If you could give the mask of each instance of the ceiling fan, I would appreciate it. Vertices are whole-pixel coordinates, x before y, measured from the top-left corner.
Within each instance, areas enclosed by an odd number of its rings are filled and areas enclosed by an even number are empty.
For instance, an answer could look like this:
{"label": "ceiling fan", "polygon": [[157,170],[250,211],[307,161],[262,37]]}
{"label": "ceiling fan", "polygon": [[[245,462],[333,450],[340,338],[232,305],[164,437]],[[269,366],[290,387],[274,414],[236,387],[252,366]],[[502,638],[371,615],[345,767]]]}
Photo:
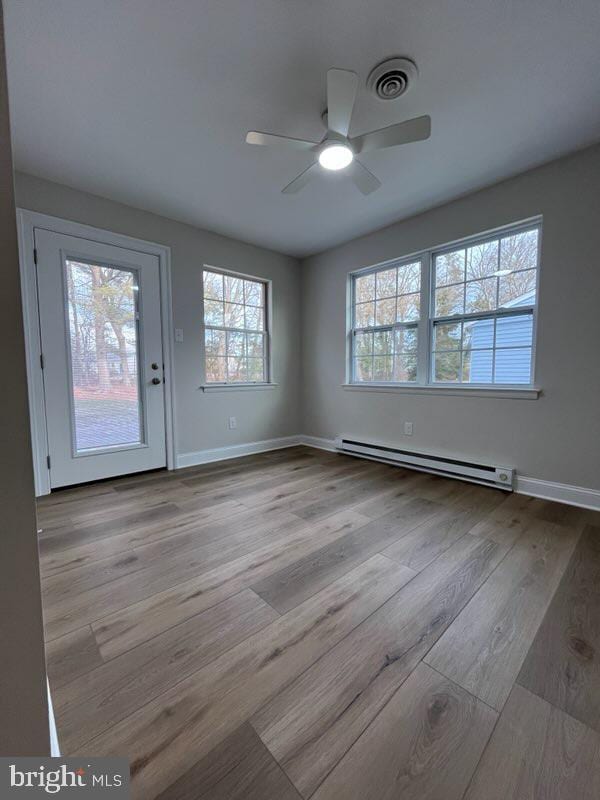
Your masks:
{"label": "ceiling fan", "polygon": [[370,151],[392,147],[429,138],[431,131],[431,118],[425,115],[351,138],[348,134],[358,86],[358,75],[353,71],[338,69],[330,69],[327,74],[327,107],[326,118],[328,131],[320,142],[316,142],[257,131],[249,131],[246,136],[246,142],[253,145],[276,146],[290,150],[298,150],[313,153],[316,157],[312,164],[281,190],[285,194],[293,194],[302,189],[321,167],[326,170],[339,170],[346,169],[357,187],[366,196],[381,187],[381,182],[356,157]]}

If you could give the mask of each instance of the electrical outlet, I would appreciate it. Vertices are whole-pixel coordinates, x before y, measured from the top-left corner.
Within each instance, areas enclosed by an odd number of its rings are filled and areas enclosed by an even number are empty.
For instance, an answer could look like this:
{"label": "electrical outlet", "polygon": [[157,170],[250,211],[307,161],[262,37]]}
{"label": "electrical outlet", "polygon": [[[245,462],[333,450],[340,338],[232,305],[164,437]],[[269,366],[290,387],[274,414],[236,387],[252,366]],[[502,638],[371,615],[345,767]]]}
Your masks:
{"label": "electrical outlet", "polygon": [[237,420],[235,416],[231,416],[230,418],[229,416],[229,429],[232,430],[237,428]]}
{"label": "electrical outlet", "polygon": [[175,341],[181,344],[184,340],[184,334],[183,329],[175,329]]}
{"label": "electrical outlet", "polygon": [[404,425],[404,434],[408,436],[412,436],[413,432],[413,423],[411,422],[405,422]]}

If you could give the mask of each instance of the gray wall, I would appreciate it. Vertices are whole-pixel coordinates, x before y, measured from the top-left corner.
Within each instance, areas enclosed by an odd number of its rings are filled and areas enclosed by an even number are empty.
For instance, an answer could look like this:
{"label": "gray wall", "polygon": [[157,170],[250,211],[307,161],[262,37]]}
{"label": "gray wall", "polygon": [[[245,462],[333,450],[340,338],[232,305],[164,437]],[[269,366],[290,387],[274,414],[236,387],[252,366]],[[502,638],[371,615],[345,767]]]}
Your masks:
{"label": "gray wall", "polygon": [[[516,466],[521,475],[600,490],[600,146],[596,146],[309,258],[303,262],[303,336],[304,434],[327,438],[346,433],[393,443],[403,447]],[[345,376],[345,307],[347,272],[530,217],[543,214],[543,230],[536,368],[536,383],[544,392],[538,400],[386,394],[341,389]],[[414,422],[414,436],[402,435],[404,421]]]}
{"label": "gray wall", "polygon": [[[184,329],[184,342],[175,344],[175,370],[177,446],[179,454],[297,434],[300,429],[299,373],[300,369],[300,267],[295,259],[88,194],[17,172],[16,179],[17,206],[165,245],[171,247],[174,326]],[[198,388],[201,382],[199,354],[200,339],[200,295],[202,267],[205,263],[273,280],[273,353],[275,389],[267,390],[204,393]],[[229,416],[237,416],[237,430],[229,430],[227,426]]]}
{"label": "gray wall", "polygon": [[0,539],[0,756],[35,755],[49,754],[49,735],[38,556],[22,321],[20,305],[20,289],[7,97],[3,31],[0,6],[0,240],[2,244],[2,290],[0,294],[0,360],[3,370],[2,412],[0,416],[0,506],[1,512]]}

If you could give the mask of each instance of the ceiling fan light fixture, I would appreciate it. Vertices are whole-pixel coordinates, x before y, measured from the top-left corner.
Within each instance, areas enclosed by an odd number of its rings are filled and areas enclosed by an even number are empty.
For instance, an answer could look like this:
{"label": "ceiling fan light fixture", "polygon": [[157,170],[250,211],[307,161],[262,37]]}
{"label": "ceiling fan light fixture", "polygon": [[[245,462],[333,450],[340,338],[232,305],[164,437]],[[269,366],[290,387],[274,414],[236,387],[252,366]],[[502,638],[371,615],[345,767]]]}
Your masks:
{"label": "ceiling fan light fixture", "polygon": [[320,165],[325,169],[334,171],[343,169],[351,164],[354,158],[354,154],[352,150],[348,145],[338,143],[328,145],[319,153],[318,160]]}

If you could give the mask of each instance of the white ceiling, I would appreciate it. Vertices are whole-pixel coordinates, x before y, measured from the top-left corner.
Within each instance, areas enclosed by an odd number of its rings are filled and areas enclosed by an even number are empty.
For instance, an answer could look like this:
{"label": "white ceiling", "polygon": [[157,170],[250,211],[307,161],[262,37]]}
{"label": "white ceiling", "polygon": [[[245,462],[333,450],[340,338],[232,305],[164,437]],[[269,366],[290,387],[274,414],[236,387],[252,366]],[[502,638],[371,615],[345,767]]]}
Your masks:
{"label": "white ceiling", "polygon": [[[250,0],[4,0],[15,161],[18,169],[135,206],[297,256],[316,252],[596,141],[600,140],[600,2],[594,0]],[[364,162],[383,182],[383,188],[367,198],[358,193],[345,175],[321,175],[296,196],[283,196],[279,190],[307,165],[307,155],[252,147],[243,142],[247,129],[267,130],[293,136],[319,139],[323,132],[320,115],[325,103],[325,75],[331,66],[356,70],[362,80],[351,135],[426,113],[432,116],[431,140],[364,156]],[[416,60],[421,74],[413,91],[397,101],[384,103],[368,95],[364,84],[372,66],[392,55],[406,55]]]}

